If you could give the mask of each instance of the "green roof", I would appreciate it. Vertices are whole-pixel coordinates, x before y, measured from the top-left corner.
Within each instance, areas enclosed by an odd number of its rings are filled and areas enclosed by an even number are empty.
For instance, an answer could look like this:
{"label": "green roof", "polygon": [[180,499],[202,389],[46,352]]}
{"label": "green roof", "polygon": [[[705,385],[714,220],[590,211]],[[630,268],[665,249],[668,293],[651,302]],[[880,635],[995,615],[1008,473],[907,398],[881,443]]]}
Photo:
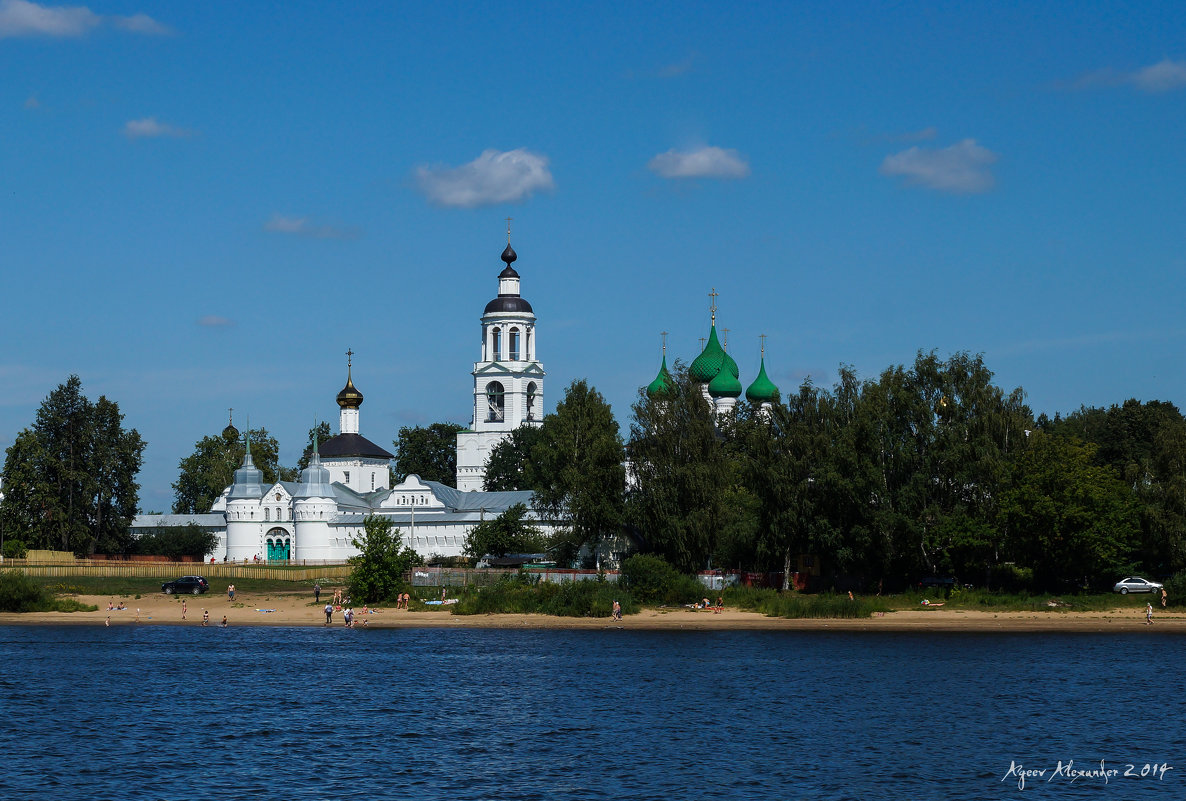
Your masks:
{"label": "green roof", "polygon": [[714,397],[730,397],[734,398],[739,397],[742,393],[742,386],[738,378],[733,375],[730,370],[723,369],[718,372],[716,377],[709,383],[708,388],[709,394]]}
{"label": "green roof", "polygon": [[667,368],[664,354],[661,368],[655,379],[647,386],[646,390],[647,396],[653,399],[666,397],[670,395],[674,387],[673,382]]}
{"label": "green roof", "polygon": [[698,383],[710,383],[722,369],[727,355],[720,345],[714,324],[711,329],[709,340],[701,354],[693,361],[689,368],[689,376]]}
{"label": "green roof", "polygon": [[780,394],[778,388],[771,382],[766,373],[763,358],[758,376],[746,391],[746,397],[751,403],[776,402]]}

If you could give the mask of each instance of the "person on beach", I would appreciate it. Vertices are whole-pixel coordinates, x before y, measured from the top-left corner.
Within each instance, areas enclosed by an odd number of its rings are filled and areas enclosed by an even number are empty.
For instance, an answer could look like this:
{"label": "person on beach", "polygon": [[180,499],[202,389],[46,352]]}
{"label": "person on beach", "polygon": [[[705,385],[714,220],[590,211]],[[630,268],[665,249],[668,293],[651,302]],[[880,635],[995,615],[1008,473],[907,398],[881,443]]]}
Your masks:
{"label": "person on beach", "polygon": [[1161,602],[1161,606],[1164,610],[1167,605],[1167,592],[1163,587],[1161,590],[1161,596],[1160,598]]}
{"label": "person on beach", "polygon": [[209,615],[208,610],[203,609],[202,625],[204,627],[208,626],[209,619]]}
{"label": "person on beach", "polygon": [[110,626],[110,615],[108,615],[105,622],[105,626],[108,627]]}
{"label": "person on beach", "polygon": [[187,607],[186,601],[183,598],[182,613],[181,619],[184,620],[186,619]]}
{"label": "person on beach", "polygon": [[1146,625],[1152,625],[1153,609],[1151,603],[1147,603],[1146,610]]}
{"label": "person on beach", "polygon": [[321,590],[319,583],[315,583],[313,586],[313,591],[315,598],[315,603],[319,603],[319,598]]}
{"label": "person on beach", "polygon": [[135,622],[139,623],[140,621],[140,608],[136,608],[136,613]]}
{"label": "person on beach", "polygon": [[228,620],[226,615],[225,614],[222,618],[222,619],[220,626],[225,629],[228,625]]}
{"label": "person on beach", "polygon": [[113,611],[113,604],[110,600],[108,604],[108,610],[106,611]]}
{"label": "person on beach", "polygon": [[444,586],[442,586],[441,593],[441,600],[442,604],[445,602],[446,598],[446,590]]}
{"label": "person on beach", "polygon": [[228,599],[233,602],[234,598],[236,589],[234,584],[230,584],[227,589]]}
{"label": "person on beach", "polygon": [[330,625],[332,619],[332,615],[334,610],[332,603],[327,603],[324,609],[326,620],[325,624],[326,626]]}
{"label": "person on beach", "polygon": [[723,596],[718,596],[718,597],[714,614],[720,614],[723,610]]}
{"label": "person on beach", "polygon": [[615,599],[613,602],[612,611],[612,616],[614,620],[620,621],[622,618],[621,607],[619,601]]}

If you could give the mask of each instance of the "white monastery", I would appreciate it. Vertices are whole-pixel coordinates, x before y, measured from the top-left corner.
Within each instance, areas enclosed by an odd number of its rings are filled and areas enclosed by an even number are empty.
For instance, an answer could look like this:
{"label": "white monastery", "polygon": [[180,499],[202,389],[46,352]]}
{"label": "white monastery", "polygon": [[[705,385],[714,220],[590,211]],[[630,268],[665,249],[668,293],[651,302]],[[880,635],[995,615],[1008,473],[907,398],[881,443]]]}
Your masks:
{"label": "white monastery", "polygon": [[[518,257],[509,242],[501,257],[505,266],[498,278],[498,296],[488,303],[481,318],[482,336],[481,360],[475,363],[472,425],[457,435],[457,489],[410,474],[401,484],[390,488],[388,467],[393,455],[360,434],[360,409],[364,397],[352,382],[352,363],[348,361],[348,380],[336,399],[340,408],[339,433],[316,446],[311,462],[296,482],[263,483],[261,471],[253,465],[249,440],[242,465],[207,515],[138,515],[133,530],[195,522],[215,532],[219,542],[206,561],[341,561],[359,552],[352,542],[361,535],[365,518],[372,514],[387,516],[400,531],[403,543],[423,556],[459,556],[470,530],[484,519],[497,516],[516,503],[527,505],[531,522],[545,534],[552,534],[555,521],[539,520],[531,506],[531,491],[483,492],[486,463],[492,449],[520,425],[537,424],[542,420],[544,370],[537,357],[536,319],[530,304],[520,294],[520,276],[511,265]],[[223,434],[238,435],[231,425]]]}

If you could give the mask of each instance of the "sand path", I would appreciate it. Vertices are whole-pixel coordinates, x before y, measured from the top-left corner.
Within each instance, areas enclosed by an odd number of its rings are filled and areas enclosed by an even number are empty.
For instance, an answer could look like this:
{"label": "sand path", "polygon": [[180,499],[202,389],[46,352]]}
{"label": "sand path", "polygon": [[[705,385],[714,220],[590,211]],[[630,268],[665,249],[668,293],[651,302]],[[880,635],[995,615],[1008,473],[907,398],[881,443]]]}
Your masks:
{"label": "sand path", "polygon": [[[720,614],[686,609],[649,609],[618,622],[602,618],[570,618],[541,615],[505,614],[461,616],[445,611],[403,611],[384,606],[367,615],[356,607],[356,625],[369,627],[428,627],[709,630],[926,631],[948,632],[990,631],[1040,632],[1096,632],[1133,631],[1186,633],[1186,613],[1155,611],[1153,626],[1145,626],[1143,609],[1118,609],[1096,612],[989,612],[943,608],[913,609],[860,619],[821,619],[789,620],[729,609]],[[210,626],[218,626],[225,614],[230,626],[324,626],[325,594],[317,605],[309,593],[238,593],[233,602],[223,593],[210,592],[204,595],[179,597],[156,594],[140,598],[76,595],[79,601],[99,606],[98,612],[0,614],[0,624],[104,626],[110,617],[110,625],[201,625],[204,611],[208,612]],[[123,611],[107,611],[108,602],[127,605]],[[342,613],[334,612],[332,626],[343,626]]]}

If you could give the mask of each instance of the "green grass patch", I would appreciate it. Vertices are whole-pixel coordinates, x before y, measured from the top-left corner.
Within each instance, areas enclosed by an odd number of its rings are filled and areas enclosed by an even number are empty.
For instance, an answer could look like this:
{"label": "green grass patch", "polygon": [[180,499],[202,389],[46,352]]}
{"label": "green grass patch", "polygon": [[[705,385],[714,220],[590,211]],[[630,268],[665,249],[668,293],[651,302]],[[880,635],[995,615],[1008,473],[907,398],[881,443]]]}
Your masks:
{"label": "green grass patch", "polygon": [[458,603],[449,607],[454,614],[463,615],[504,613],[543,614],[570,617],[587,617],[610,618],[613,601],[618,599],[624,614],[638,613],[638,605],[628,593],[612,583],[591,580],[565,583],[537,582],[516,576],[508,578],[488,587],[468,588],[461,592]]}
{"label": "green grass patch", "polygon": [[81,603],[74,599],[58,599],[47,589],[18,570],[0,571],[0,611],[9,612],[34,612],[57,611],[63,612],[86,611],[95,611],[97,606]]}
{"label": "green grass patch", "polygon": [[829,593],[808,595],[795,592],[781,592],[776,590],[740,587],[724,591],[723,596],[726,607],[758,612],[768,616],[792,619],[818,618],[829,619],[852,618],[867,618],[878,612],[888,612],[894,609],[886,598],[878,597],[849,599],[847,595],[840,595]]}

